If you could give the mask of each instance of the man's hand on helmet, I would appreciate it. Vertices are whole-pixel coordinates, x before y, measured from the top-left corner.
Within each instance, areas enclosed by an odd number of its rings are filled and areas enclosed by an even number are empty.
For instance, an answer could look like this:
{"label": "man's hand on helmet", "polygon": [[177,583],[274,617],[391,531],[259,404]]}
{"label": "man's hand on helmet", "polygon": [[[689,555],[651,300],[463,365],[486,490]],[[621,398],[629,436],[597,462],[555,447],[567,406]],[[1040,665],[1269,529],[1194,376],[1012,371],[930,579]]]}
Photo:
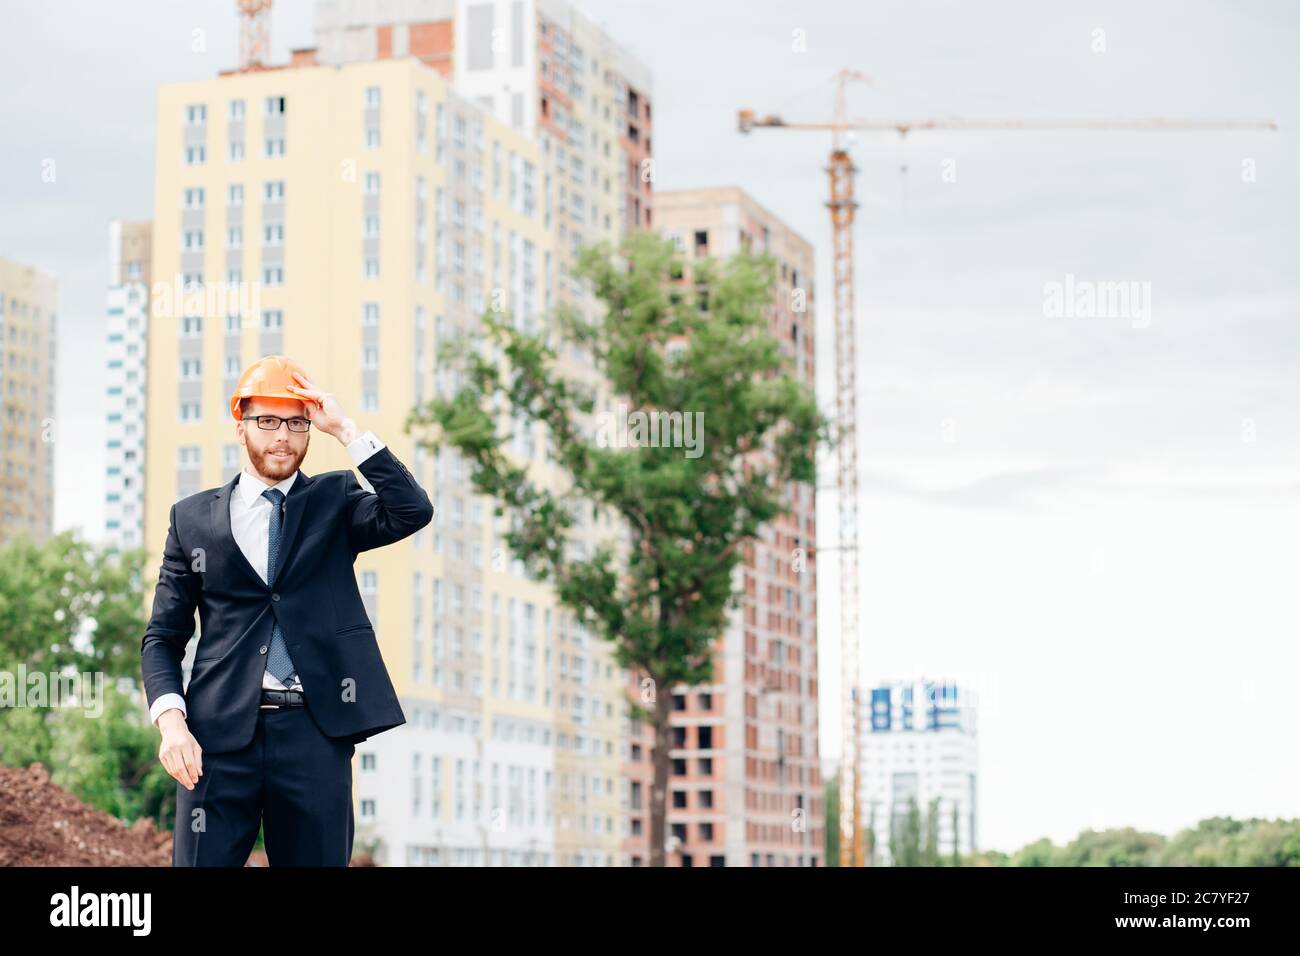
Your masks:
{"label": "man's hand on helmet", "polygon": [[339,402],[332,393],[322,391],[300,373],[292,372],[293,377],[297,385],[290,384],[285,387],[292,391],[303,401],[307,416],[316,428],[335,437],[345,445],[356,439],[358,432],[356,426],[352,419],[346,416]]}

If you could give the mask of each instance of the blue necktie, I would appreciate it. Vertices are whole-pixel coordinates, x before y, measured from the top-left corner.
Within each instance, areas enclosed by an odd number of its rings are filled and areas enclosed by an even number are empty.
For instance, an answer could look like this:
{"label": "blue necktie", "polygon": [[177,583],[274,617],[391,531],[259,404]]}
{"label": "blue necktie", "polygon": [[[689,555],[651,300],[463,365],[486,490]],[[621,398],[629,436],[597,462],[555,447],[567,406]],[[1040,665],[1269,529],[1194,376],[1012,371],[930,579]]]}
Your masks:
{"label": "blue necktie", "polygon": [[[268,563],[267,570],[268,585],[274,582],[277,569],[278,556],[281,539],[282,523],[281,503],[286,495],[277,488],[268,488],[261,494],[272,502],[273,508],[270,519]],[[291,686],[291,678],[295,672],[278,620],[273,622],[272,636],[266,668],[287,687]]]}

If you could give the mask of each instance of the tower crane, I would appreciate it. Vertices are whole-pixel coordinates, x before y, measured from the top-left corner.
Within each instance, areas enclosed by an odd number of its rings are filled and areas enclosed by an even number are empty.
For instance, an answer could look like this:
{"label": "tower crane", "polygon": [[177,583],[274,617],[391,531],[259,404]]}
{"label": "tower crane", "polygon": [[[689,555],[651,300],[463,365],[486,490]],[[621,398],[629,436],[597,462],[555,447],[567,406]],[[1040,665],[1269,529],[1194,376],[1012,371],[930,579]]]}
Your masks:
{"label": "tower crane", "polygon": [[839,798],[840,866],[865,866],[865,845],[861,814],[861,690],[858,621],[856,373],[854,311],[853,225],[857,204],[854,198],[854,166],[842,137],[850,131],[893,131],[901,135],[924,130],[1168,130],[1277,129],[1273,120],[1179,120],[1159,118],[1048,120],[1008,119],[963,120],[957,119],[885,120],[850,119],[846,110],[846,86],[851,82],[871,83],[869,77],[857,70],[843,69],[837,73],[833,119],[827,122],[791,123],[774,114],[759,116],[750,108],[738,112],[739,132],[747,134],[758,128],[832,132],[832,146],[828,166],[830,199],[827,203],[832,228],[838,443],[839,540],[837,547],[820,549],[840,551],[841,716],[844,754],[852,759],[841,759]]}
{"label": "tower crane", "polygon": [[239,71],[244,72],[264,67],[269,54],[269,23],[272,0],[235,0],[240,17],[240,62]]}

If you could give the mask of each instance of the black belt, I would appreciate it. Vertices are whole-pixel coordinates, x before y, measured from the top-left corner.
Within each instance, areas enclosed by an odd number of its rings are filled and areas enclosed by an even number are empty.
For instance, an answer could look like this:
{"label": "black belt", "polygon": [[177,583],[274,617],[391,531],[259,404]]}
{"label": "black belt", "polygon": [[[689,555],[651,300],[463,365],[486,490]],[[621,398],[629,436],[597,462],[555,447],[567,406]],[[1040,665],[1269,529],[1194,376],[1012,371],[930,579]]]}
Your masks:
{"label": "black belt", "polygon": [[261,692],[261,701],[260,708],[276,708],[302,706],[305,704],[303,691],[285,690],[276,690],[263,688]]}

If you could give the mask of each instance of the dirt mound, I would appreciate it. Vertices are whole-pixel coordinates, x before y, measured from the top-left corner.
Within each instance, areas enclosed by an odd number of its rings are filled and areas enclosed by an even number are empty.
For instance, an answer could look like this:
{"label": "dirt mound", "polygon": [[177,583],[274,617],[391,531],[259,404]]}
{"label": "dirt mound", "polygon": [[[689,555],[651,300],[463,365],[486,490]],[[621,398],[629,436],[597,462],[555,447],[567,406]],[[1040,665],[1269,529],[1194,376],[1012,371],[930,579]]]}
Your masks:
{"label": "dirt mound", "polygon": [[40,763],[34,763],[25,769],[0,767],[0,866],[171,866],[171,832],[158,832],[150,818],[141,819],[129,828],[114,816],[89,806],[50,781],[47,769]]}
{"label": "dirt mound", "polygon": [[[141,819],[129,828],[114,816],[89,806],[51,781],[47,768],[38,761],[25,769],[0,767],[0,867],[45,866],[147,866],[168,867],[172,866],[172,832],[159,832],[150,818]],[[370,854],[359,851],[352,856],[350,866],[375,866]],[[254,850],[246,866],[268,866],[265,850]]]}

